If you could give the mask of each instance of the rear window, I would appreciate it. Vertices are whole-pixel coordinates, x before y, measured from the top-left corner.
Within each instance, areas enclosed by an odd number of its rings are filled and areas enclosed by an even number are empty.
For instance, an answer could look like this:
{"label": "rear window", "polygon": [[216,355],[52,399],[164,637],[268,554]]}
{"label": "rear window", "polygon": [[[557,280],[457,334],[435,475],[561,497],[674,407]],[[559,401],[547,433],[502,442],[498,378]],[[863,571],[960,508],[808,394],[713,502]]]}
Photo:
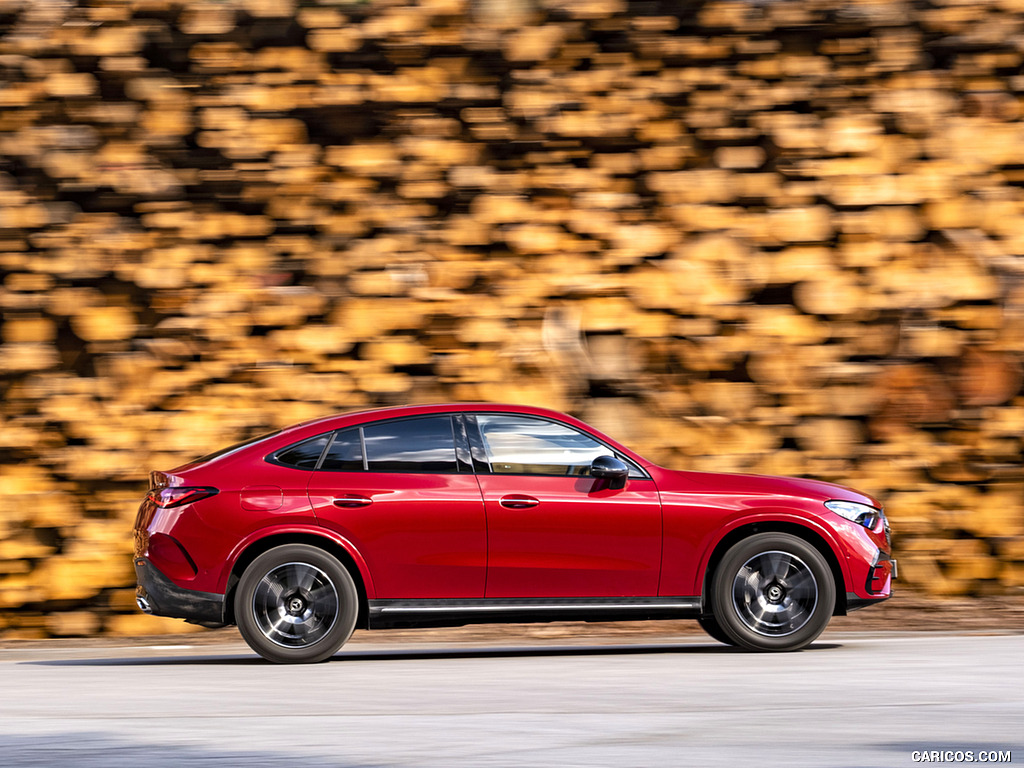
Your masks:
{"label": "rear window", "polygon": [[218,450],[194,460],[191,464],[200,464],[220,458],[237,451],[260,442],[274,437],[281,433],[281,429],[259,435]]}

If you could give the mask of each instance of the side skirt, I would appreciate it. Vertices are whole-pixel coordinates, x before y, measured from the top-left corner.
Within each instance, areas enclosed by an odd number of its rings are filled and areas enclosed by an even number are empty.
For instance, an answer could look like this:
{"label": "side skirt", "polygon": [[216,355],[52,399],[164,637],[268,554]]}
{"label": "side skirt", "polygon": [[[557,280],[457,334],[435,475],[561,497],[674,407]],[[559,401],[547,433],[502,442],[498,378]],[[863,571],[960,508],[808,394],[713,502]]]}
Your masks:
{"label": "side skirt", "polygon": [[368,625],[370,629],[459,626],[484,623],[536,623],[564,621],[587,621],[662,620],[698,618],[701,614],[701,597],[678,597],[536,598],[377,600],[369,600]]}

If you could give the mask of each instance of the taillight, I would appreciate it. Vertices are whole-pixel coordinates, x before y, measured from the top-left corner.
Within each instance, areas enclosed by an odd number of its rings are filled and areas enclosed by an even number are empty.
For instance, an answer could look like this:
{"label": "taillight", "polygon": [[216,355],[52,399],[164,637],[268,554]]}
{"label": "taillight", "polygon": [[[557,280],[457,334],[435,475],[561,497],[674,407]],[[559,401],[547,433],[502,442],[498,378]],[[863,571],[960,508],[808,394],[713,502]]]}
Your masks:
{"label": "taillight", "polygon": [[147,492],[147,498],[154,502],[159,508],[170,508],[192,503],[215,495],[220,491],[212,487],[165,487],[157,489],[152,489]]}

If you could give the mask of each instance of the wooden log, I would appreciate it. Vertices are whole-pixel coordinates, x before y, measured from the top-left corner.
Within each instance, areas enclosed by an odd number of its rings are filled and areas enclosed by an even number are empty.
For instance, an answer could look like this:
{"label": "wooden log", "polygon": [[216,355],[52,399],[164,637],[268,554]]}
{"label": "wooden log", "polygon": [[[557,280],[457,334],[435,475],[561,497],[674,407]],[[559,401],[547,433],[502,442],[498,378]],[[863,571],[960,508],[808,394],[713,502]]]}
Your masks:
{"label": "wooden log", "polygon": [[[1019,586],[1019,554],[983,543],[1020,537],[1022,395],[1024,200],[1019,191],[1021,55],[993,32],[1017,27],[1014,5],[900,8],[867,3],[831,16],[816,6],[707,2],[695,17],[637,15],[623,0],[576,0],[547,6],[438,0],[368,7],[258,0],[238,6],[159,0],[88,7],[52,34],[30,21],[32,5],[12,9],[0,59],[0,153],[11,159],[0,182],[0,375],[5,380],[0,420],[0,492],[10,503],[0,515],[0,538],[49,546],[65,556],[114,558],[114,542],[90,531],[93,519],[124,531],[148,467],[169,467],[259,430],[340,408],[437,399],[520,399],[593,414],[656,458],[688,467],[818,475],[868,488],[887,500],[903,548],[913,587],[945,594],[986,594]],[[131,584],[83,561],[82,591],[51,610],[31,546],[0,562],[9,606],[0,611],[0,630],[14,636],[133,630]],[[298,33],[268,45],[265,29],[289,18]],[[181,66],[153,67],[144,44]]]}
{"label": "wooden log", "polygon": [[959,374],[954,380],[953,387],[964,405],[971,407],[980,406],[1000,405],[1009,401],[1020,392],[1024,375],[1019,358],[1005,352],[987,351],[977,347],[970,347],[965,349],[959,364]]}

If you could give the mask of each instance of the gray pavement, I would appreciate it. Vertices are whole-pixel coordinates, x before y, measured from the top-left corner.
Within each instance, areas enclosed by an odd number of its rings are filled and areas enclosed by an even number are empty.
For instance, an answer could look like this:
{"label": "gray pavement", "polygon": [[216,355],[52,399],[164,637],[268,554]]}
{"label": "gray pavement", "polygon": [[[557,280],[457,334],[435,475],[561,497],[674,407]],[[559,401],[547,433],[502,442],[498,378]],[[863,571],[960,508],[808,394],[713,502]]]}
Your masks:
{"label": "gray pavement", "polygon": [[990,750],[1010,752],[1014,763],[1024,762],[1024,635],[929,633],[829,634],[805,652],[777,655],[747,654],[691,636],[606,644],[592,642],[518,645],[380,644],[369,633],[324,665],[283,667],[266,664],[242,645],[0,649],[0,766],[297,766],[454,768],[464,766],[841,766],[850,768],[915,765],[915,751],[973,752],[976,762]]}

